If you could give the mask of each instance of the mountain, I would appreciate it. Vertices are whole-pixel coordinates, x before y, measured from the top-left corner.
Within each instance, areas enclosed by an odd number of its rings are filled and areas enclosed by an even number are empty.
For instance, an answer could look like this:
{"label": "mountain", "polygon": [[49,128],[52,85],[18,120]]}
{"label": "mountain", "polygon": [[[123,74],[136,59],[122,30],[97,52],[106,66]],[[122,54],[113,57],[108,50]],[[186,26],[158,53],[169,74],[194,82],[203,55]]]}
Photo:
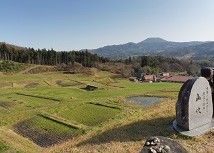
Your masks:
{"label": "mountain", "polygon": [[188,46],[190,47],[179,48],[172,50],[168,50],[164,52],[158,54],[158,55],[165,56],[170,56],[182,58],[191,58],[195,59],[214,58],[214,41],[210,42],[208,42],[198,45]]}
{"label": "mountain", "polygon": [[204,44],[205,42],[196,41],[186,42],[174,42],[165,40],[161,38],[148,38],[138,43],[129,42],[129,43],[119,45],[115,45],[107,46],[100,48],[92,50],[90,50],[90,52],[98,54],[98,55],[110,58],[126,58],[135,56],[150,55],[157,55],[166,52],[168,52],[180,49],[194,46]]}

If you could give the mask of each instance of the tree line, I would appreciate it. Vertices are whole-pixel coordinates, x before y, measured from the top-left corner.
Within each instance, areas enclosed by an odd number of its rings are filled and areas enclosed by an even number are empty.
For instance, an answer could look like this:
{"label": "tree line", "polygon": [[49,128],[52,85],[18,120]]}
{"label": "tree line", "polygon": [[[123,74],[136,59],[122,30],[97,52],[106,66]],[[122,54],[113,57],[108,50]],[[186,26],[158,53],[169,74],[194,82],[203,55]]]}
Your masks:
{"label": "tree line", "polygon": [[96,54],[92,54],[87,51],[88,50],[82,51],[64,51],[58,52],[52,49],[50,50],[44,49],[40,49],[36,50],[33,48],[28,48],[16,49],[12,47],[8,47],[4,42],[0,46],[0,60],[9,60],[22,63],[32,64],[51,65],[64,64],[69,65],[73,65],[75,61],[76,62],[80,63],[85,67],[93,67],[95,63],[104,63],[109,61],[109,59],[107,58],[101,57]]}
{"label": "tree line", "polygon": [[100,64],[96,66],[100,69],[109,71],[113,73],[117,73],[123,75],[121,76],[127,77],[134,76],[142,73],[149,74],[153,74],[157,75],[161,72],[165,72],[176,73],[176,75],[183,75],[200,76],[200,69],[203,67],[214,67],[214,63],[213,60],[204,60],[198,61],[200,60],[183,59],[179,59],[171,57],[155,56],[137,56],[135,57],[130,57],[126,59],[115,60],[110,62],[104,63],[100,63]]}
{"label": "tree line", "polygon": [[213,61],[209,60],[205,60],[199,61],[201,60],[183,59],[179,59],[171,57],[155,56],[139,56],[141,57],[134,58],[130,58],[125,60],[125,63],[139,63],[137,67],[134,69],[138,69],[136,70],[139,71],[149,74],[156,74],[160,72],[185,72],[186,75],[197,76],[201,75],[200,74],[200,69],[204,67],[214,67]]}
{"label": "tree line", "polygon": [[137,72],[141,73],[152,74],[157,74],[160,72],[184,72],[188,75],[196,76],[200,74],[200,69],[203,67],[214,67],[213,61],[209,60],[196,61],[188,59],[178,59],[170,57],[156,56],[144,56],[130,57],[126,59],[115,60],[111,60],[107,58],[101,57],[96,54],[92,54],[86,50],[84,51],[70,51],[68,52],[64,51],[58,52],[52,49],[51,50],[41,49],[36,50],[32,48],[16,48],[10,47],[3,42],[0,46],[0,60],[9,60],[17,62],[30,64],[49,65],[58,65],[62,64],[70,67],[70,68],[74,67],[74,63],[79,63],[85,67],[95,67],[102,70],[106,70],[111,72],[120,74],[125,77],[133,76],[133,74]]}

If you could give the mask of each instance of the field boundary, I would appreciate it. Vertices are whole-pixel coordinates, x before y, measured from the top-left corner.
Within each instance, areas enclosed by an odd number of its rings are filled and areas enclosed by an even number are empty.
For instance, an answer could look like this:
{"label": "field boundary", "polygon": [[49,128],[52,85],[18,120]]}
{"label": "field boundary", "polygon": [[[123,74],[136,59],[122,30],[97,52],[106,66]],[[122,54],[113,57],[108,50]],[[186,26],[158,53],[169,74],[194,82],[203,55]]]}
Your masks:
{"label": "field boundary", "polygon": [[0,108],[4,110],[5,111],[11,112],[10,111],[10,110],[2,106],[0,106]]}
{"label": "field boundary", "polygon": [[109,83],[104,83],[100,81],[95,81],[96,80],[92,81],[103,85],[104,85],[108,87],[120,88],[121,89],[122,89],[126,87],[120,86],[112,85]]}
{"label": "field boundary", "polygon": [[68,77],[67,76],[68,80],[78,83],[82,85],[86,85],[86,83],[85,83],[71,79]]}
{"label": "field boundary", "polygon": [[31,97],[45,99],[54,101],[58,101],[58,102],[61,100],[57,99],[50,97],[39,96],[35,95],[27,94],[19,93],[15,93],[18,95],[26,96]]}
{"label": "field boundary", "polygon": [[41,113],[37,115],[47,119],[63,125],[69,127],[77,129],[82,129],[83,131],[84,133],[85,131],[87,127],[87,126],[81,124],[68,121],[63,118],[57,117],[59,116],[55,116],[45,113]]}
{"label": "field boundary", "polygon": [[119,107],[110,105],[104,104],[94,102],[90,102],[87,104],[92,104],[93,105],[105,107],[114,109],[118,109],[121,110],[121,108]]}
{"label": "field boundary", "polygon": [[48,85],[49,86],[53,86],[45,80],[44,79],[44,83]]}
{"label": "field boundary", "polygon": [[56,83],[58,86],[63,87],[70,87],[83,85],[83,83],[75,81],[73,81],[69,79],[70,80],[67,80],[71,82],[64,83],[63,80],[57,80]]}

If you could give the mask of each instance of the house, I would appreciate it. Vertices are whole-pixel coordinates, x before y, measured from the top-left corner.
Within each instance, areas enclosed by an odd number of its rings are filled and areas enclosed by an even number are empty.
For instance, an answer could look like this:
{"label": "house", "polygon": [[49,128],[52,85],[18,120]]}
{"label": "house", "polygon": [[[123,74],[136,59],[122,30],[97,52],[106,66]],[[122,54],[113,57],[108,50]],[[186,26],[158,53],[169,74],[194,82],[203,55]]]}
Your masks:
{"label": "house", "polygon": [[160,72],[160,77],[170,77],[170,74],[167,72],[162,72],[161,74]]}
{"label": "house", "polygon": [[143,76],[142,77],[142,81],[146,82],[150,82],[151,81],[156,82],[156,76],[154,75],[145,75]]}

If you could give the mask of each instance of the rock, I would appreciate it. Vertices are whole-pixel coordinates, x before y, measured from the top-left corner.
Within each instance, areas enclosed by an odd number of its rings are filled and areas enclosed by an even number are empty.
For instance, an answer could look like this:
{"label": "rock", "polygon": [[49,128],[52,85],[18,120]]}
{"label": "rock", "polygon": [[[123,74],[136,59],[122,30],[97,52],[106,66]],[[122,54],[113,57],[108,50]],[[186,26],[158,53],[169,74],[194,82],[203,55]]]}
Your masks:
{"label": "rock", "polygon": [[[161,136],[154,136],[156,137],[151,137],[147,138],[147,139],[141,151],[139,152],[142,153],[187,153],[186,149],[181,145],[177,142],[169,138]],[[156,142],[158,142],[159,143],[154,143]],[[150,145],[147,144],[149,144],[150,142]],[[151,143],[152,141],[153,143]]]}

